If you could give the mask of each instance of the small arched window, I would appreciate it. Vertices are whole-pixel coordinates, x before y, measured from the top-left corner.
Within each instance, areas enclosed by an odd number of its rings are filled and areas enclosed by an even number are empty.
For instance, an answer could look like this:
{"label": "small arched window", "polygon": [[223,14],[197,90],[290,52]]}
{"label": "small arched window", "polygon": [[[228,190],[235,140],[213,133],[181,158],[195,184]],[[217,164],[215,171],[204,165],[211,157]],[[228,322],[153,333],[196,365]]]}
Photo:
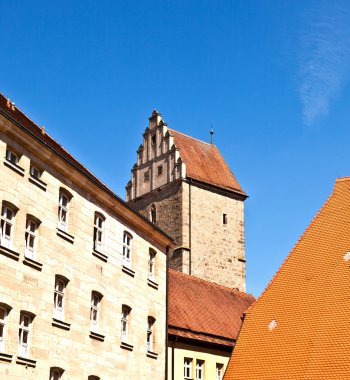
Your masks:
{"label": "small arched window", "polygon": [[92,332],[98,333],[99,331],[99,327],[101,315],[101,302],[103,297],[102,294],[96,291],[92,291],[91,296],[90,318],[90,328]]}
{"label": "small arched window", "polygon": [[6,339],[8,324],[8,316],[12,308],[8,305],[6,304],[0,303],[0,351],[2,352],[6,352]]}
{"label": "small arched window", "polygon": [[126,266],[130,266],[131,265],[132,253],[132,237],[128,232],[124,232],[123,237],[123,261]]}
{"label": "small arched window", "polygon": [[102,251],[103,242],[104,228],[105,217],[100,213],[99,212],[95,212],[94,223],[94,249],[97,251]]}
{"label": "small arched window", "polygon": [[65,189],[61,188],[59,194],[58,218],[58,228],[66,232],[68,231],[69,214],[70,204],[72,197],[72,195]]}
{"label": "small arched window", "polygon": [[38,241],[38,229],[40,224],[41,224],[40,220],[39,220],[33,216],[28,214],[27,217],[26,223],[25,242],[25,256],[31,259],[35,259],[36,257]]}
{"label": "small arched window", "polygon": [[148,268],[148,278],[153,281],[155,276],[155,267],[156,251],[152,249],[149,249],[149,253]]}
{"label": "small arched window", "polygon": [[150,214],[150,218],[151,222],[155,224],[157,221],[157,213],[156,206],[153,204],[151,207]]}
{"label": "small arched window", "polygon": [[154,332],[155,318],[151,316],[148,317],[147,332],[147,351],[149,352],[153,352],[154,350],[154,340],[155,336]]}
{"label": "small arched window", "polygon": [[0,241],[0,245],[1,245],[7,248],[12,248],[12,246],[14,231],[15,216],[18,210],[18,208],[12,204],[8,202],[4,201],[2,204],[1,219]]}
{"label": "small arched window", "polygon": [[129,338],[129,330],[130,318],[131,308],[127,305],[122,305],[121,324],[121,340],[122,342],[127,343]]}
{"label": "small arched window", "polygon": [[61,379],[64,372],[64,369],[63,369],[59,367],[51,367],[50,370],[50,380],[59,380]]}

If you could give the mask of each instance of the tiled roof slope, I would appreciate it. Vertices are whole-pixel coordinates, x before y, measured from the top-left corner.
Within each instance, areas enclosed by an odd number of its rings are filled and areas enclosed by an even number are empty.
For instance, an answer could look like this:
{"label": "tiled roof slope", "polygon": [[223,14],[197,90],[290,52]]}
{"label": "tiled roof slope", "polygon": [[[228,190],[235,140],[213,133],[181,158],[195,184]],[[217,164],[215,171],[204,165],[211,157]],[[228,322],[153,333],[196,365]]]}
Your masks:
{"label": "tiled roof slope", "polygon": [[[350,177],[337,180],[332,194],[306,230],[259,299],[249,308],[225,375],[225,380],[284,379],[350,379],[350,263],[346,255],[350,250]],[[267,327],[271,321],[276,321],[276,327],[271,330]]]}
{"label": "tiled roof slope", "polygon": [[175,145],[180,151],[180,157],[186,164],[187,177],[210,184],[245,195],[245,193],[220,153],[216,146],[196,139],[174,130],[170,129],[169,130],[170,135],[173,136]]}
{"label": "tiled roof slope", "polygon": [[242,322],[241,318],[245,310],[253,303],[254,297],[234,289],[229,288],[182,273],[169,269],[169,312],[168,316],[169,334],[171,334],[191,339],[232,346],[238,334]]}

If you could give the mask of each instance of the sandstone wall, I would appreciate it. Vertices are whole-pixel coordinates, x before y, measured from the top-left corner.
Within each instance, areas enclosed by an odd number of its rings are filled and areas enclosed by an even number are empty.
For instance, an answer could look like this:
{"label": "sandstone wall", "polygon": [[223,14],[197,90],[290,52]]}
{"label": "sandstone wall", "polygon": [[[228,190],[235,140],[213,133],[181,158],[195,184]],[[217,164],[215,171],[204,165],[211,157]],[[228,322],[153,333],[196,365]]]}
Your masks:
{"label": "sandstone wall", "polygon": [[[165,365],[165,334],[166,312],[165,308],[166,286],[166,259],[165,250],[149,237],[142,235],[131,225],[126,226],[111,209],[96,201],[94,194],[88,193],[54,169],[53,164],[58,158],[52,154],[50,161],[44,160],[10,138],[4,127],[9,122],[0,116],[0,206],[4,200],[10,202],[18,208],[15,220],[12,250],[18,254],[18,258],[6,256],[0,251],[0,304],[4,303],[11,306],[6,327],[6,337],[5,354],[11,355],[10,361],[5,361],[0,352],[0,379],[49,380],[50,367],[60,367],[65,370],[63,379],[87,379],[90,374],[105,379],[164,379]],[[41,220],[36,261],[43,265],[41,270],[24,264],[26,214],[30,214]],[[18,334],[21,309],[33,313],[35,317],[32,326],[29,359],[36,361],[32,366],[18,364]],[[55,274],[65,276],[69,280],[66,290],[65,314],[64,321],[70,325],[69,330],[53,326]],[[67,188],[72,195],[68,233],[74,237],[74,242],[67,241],[57,234],[58,197],[60,187]],[[104,233],[103,253],[108,256],[107,263],[93,255],[93,228],[95,211],[99,211],[106,217]],[[92,290],[102,293],[100,325],[99,333],[105,337],[103,342],[90,337],[90,307]],[[121,310],[123,303],[131,307],[128,342],[133,346],[132,350],[121,347]],[[123,270],[122,259],[122,240],[125,229],[133,236],[131,272]],[[19,164],[24,170],[24,177],[4,164],[7,144],[22,155]],[[147,316],[155,317],[155,351],[159,356],[151,357],[146,353]],[[45,191],[29,181],[30,162],[34,162],[44,171],[41,179],[48,185]],[[155,281],[159,286],[148,282],[148,253],[150,248],[157,250]]]}

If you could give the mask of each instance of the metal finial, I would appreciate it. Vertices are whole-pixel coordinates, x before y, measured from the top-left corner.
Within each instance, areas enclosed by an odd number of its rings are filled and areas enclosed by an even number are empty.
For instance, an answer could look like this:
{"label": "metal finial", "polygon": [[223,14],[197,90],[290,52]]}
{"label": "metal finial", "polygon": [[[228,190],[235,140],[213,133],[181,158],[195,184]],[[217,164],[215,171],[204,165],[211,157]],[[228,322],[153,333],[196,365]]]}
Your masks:
{"label": "metal finial", "polygon": [[211,144],[213,144],[213,137],[214,131],[212,127],[212,124],[211,127],[210,131],[211,139]]}

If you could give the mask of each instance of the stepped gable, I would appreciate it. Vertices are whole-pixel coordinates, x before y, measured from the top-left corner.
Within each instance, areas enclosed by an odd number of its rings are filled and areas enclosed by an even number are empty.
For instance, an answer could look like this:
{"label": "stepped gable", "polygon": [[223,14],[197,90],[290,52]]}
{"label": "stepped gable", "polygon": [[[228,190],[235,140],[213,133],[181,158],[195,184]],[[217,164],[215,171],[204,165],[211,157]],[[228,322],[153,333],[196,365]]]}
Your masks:
{"label": "stepped gable", "polygon": [[294,247],[261,296],[247,311],[243,325],[225,375],[225,380],[284,379],[348,379],[350,372],[350,330],[349,326],[350,316],[350,177],[337,179],[333,192]]}
{"label": "stepped gable", "polygon": [[170,335],[230,346],[232,347],[241,327],[241,318],[245,310],[251,305],[254,300],[253,296],[242,292],[236,289],[229,288],[182,273],[169,269],[169,309],[168,322],[169,326],[168,331]]}
{"label": "stepped gable", "polygon": [[173,136],[175,145],[179,149],[181,158],[186,164],[186,176],[193,179],[236,192],[242,195],[246,195],[216,146],[199,140],[169,128],[170,135]]}

